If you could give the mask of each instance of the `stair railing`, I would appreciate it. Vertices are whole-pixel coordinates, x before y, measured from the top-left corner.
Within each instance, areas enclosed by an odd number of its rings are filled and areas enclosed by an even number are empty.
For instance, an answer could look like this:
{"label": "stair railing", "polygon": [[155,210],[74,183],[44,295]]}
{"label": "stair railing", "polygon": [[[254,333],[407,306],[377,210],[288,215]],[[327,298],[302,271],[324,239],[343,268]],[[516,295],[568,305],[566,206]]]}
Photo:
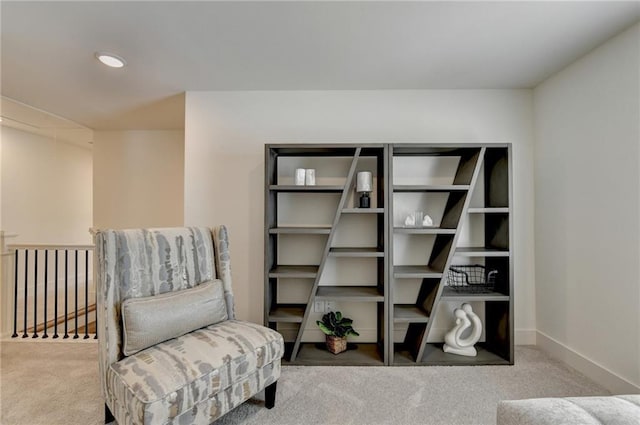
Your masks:
{"label": "stair railing", "polygon": [[[7,308],[12,312],[10,334],[11,338],[41,338],[84,339],[97,338],[95,330],[96,314],[96,294],[93,278],[93,261],[94,245],[89,245],[7,244],[3,254],[3,266],[10,270],[4,271],[3,297],[3,323],[7,318]],[[7,307],[7,300],[4,296],[8,296],[13,303]]]}

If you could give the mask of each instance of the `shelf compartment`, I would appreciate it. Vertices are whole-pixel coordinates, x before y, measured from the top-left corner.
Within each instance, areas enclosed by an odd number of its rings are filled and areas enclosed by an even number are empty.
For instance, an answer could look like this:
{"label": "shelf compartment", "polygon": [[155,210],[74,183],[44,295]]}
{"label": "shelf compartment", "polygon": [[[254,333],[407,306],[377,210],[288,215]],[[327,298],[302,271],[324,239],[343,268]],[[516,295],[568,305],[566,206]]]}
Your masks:
{"label": "shelf compartment", "polygon": [[344,186],[340,185],[317,185],[313,186],[291,185],[269,185],[269,190],[279,192],[300,192],[305,193],[314,192],[341,192],[344,190]]}
{"label": "shelf compartment", "polygon": [[446,234],[453,235],[457,232],[455,228],[428,227],[394,227],[394,232],[397,234]]}
{"label": "shelf compartment", "polygon": [[316,278],[318,272],[319,266],[294,265],[278,265],[269,271],[268,278]]}
{"label": "shelf compartment", "polygon": [[380,366],[384,365],[384,361],[381,355],[379,346],[375,343],[348,343],[347,350],[337,355],[329,352],[326,348],[325,343],[309,343],[302,343],[295,361],[290,362],[283,359],[283,364],[287,365],[342,366]]}
{"label": "shelf compartment", "polygon": [[380,214],[384,213],[384,208],[344,208],[342,211],[343,214]]}
{"label": "shelf compartment", "polygon": [[426,312],[422,310],[414,305],[394,305],[394,315],[393,319],[394,323],[426,323],[429,321],[429,317]]}
{"label": "shelf compartment", "polygon": [[454,184],[450,185],[393,185],[393,192],[444,192],[467,191],[470,189],[470,185]]}
{"label": "shelf compartment", "polygon": [[301,304],[299,305],[281,305],[269,311],[268,318],[269,322],[292,323],[302,323],[306,305]]}
{"label": "shelf compartment", "polygon": [[397,278],[441,278],[443,275],[443,273],[428,266],[416,265],[407,265],[403,266],[393,266],[393,276]]}
{"label": "shelf compartment", "polygon": [[329,234],[331,230],[331,226],[322,226],[287,226],[277,227],[269,229],[269,234]]}
{"label": "shelf compartment", "polygon": [[315,299],[319,301],[330,301],[335,300],[340,301],[363,302],[384,302],[384,295],[374,286],[319,286],[317,292]]}
{"label": "shelf compartment", "polygon": [[486,293],[467,293],[455,290],[448,286],[444,286],[442,294],[440,299],[444,301],[510,301],[510,296],[495,291]]}
{"label": "shelf compartment", "polygon": [[459,256],[472,257],[507,257],[511,254],[508,250],[491,248],[487,247],[460,247],[455,249],[455,255]]}
{"label": "shelf compartment", "polygon": [[329,255],[333,257],[384,257],[384,251],[381,251],[376,248],[352,248],[340,247],[330,248]]}

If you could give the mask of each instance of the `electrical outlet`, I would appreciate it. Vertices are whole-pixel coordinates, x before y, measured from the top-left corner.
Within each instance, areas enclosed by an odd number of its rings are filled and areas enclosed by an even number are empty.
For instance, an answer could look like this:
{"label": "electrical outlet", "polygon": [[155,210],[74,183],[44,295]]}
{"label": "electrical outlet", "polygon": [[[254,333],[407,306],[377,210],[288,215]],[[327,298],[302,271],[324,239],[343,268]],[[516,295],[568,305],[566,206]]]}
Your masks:
{"label": "electrical outlet", "polygon": [[332,301],[327,301],[326,304],[326,311],[329,312],[333,311],[334,313],[337,309],[337,307],[336,302]]}
{"label": "electrical outlet", "polygon": [[315,301],[314,304],[314,312],[319,313],[324,313],[325,311],[325,302],[323,301]]}

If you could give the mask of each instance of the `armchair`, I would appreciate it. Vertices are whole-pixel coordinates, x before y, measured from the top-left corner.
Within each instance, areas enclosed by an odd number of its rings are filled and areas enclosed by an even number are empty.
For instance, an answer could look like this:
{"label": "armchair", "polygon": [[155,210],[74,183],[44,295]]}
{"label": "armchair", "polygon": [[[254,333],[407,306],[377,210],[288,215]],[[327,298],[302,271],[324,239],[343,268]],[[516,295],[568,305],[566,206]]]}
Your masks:
{"label": "armchair", "polygon": [[192,227],[188,228],[110,230],[96,231],[97,330],[98,334],[100,375],[107,423],[115,418],[119,425],[140,424],[209,424],[264,389],[266,408],[273,408],[284,347],[282,335],[263,326],[235,319],[227,231],[223,225],[214,229]]}

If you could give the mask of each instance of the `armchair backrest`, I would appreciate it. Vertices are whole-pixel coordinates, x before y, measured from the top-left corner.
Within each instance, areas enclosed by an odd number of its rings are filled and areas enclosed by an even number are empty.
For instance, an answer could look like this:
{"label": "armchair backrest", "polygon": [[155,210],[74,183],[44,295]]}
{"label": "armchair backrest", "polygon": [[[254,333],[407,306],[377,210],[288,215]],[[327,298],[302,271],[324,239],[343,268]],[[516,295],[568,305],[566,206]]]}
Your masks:
{"label": "armchair backrest", "polygon": [[[222,279],[229,320],[234,317],[228,237],[225,225],[213,229],[197,227],[147,229],[109,230],[97,231],[95,236],[96,256],[97,326],[100,351],[100,372],[103,379],[109,366],[122,358],[121,304],[125,299],[150,296],[190,288],[215,278]],[[104,392],[106,389],[102,378]]]}

